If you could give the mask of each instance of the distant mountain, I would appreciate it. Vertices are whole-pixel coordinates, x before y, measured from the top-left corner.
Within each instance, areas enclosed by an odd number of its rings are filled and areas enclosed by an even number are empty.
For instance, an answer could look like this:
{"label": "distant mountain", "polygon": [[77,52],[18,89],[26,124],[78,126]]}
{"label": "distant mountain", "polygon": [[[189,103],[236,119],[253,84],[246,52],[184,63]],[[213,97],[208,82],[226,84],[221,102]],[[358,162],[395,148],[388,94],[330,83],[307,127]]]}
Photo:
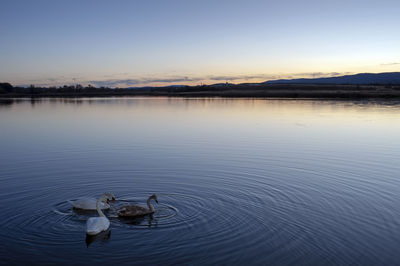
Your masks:
{"label": "distant mountain", "polygon": [[364,73],[352,75],[348,75],[336,77],[320,78],[312,78],[290,79],[270,80],[261,84],[321,84],[354,85],[396,85],[400,84],[400,72],[389,72],[387,73],[376,73],[378,74],[370,73]]}

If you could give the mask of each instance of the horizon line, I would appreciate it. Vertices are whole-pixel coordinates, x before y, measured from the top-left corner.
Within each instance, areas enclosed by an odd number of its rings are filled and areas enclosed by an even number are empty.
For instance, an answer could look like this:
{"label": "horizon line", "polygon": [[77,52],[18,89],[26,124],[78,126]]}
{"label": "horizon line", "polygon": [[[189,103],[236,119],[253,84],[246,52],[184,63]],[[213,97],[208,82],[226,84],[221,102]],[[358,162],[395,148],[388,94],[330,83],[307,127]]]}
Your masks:
{"label": "horizon line", "polygon": [[[289,73],[288,78],[282,78],[280,74],[278,77],[271,75],[271,78],[256,82],[229,82],[233,80],[244,79],[255,79],[263,75],[231,76],[213,76],[206,78],[188,78],[187,76],[178,78],[141,79],[120,79],[98,80],[94,80],[71,83],[62,83],[59,85],[54,85],[43,83],[17,84],[15,85],[11,82],[0,82],[3,83],[8,83],[14,87],[21,87],[26,88],[31,86],[53,88],[51,87],[60,88],[66,86],[73,86],[80,85],[84,87],[94,87],[99,88],[103,87],[108,88],[122,88],[126,89],[133,88],[141,88],[154,87],[152,88],[172,87],[176,86],[182,87],[186,86],[190,87],[219,85],[226,84],[232,85],[249,84],[260,84],[272,81],[308,80],[317,79],[334,78],[364,74],[370,74],[372,75],[381,74],[400,73],[400,71],[396,71],[394,72],[363,72],[357,73],[345,72],[341,73],[337,72],[328,72],[330,73],[317,72],[290,74]],[[179,84],[179,82],[191,81],[193,82],[200,81],[203,80],[226,81],[224,82],[209,83],[203,82],[192,84]],[[145,85],[147,83],[158,83],[160,82],[165,82],[165,85]],[[143,86],[135,86],[134,83],[143,84]],[[122,84],[126,82],[126,86],[118,86],[118,84]],[[308,76],[306,75],[314,77],[299,77],[302,76]],[[127,85],[132,81],[133,85]],[[269,75],[265,74],[265,78]]]}

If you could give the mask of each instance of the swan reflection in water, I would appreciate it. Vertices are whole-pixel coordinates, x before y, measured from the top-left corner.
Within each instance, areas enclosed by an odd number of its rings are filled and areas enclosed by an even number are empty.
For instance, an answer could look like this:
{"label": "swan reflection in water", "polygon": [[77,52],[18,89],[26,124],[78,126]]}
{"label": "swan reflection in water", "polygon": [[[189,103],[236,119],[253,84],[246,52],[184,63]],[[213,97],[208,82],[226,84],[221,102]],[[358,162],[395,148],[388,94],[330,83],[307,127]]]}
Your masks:
{"label": "swan reflection in water", "polygon": [[[154,219],[153,214],[150,214],[146,216],[136,217],[121,217],[120,215],[119,219],[122,223],[130,225],[142,226],[153,227],[157,227],[158,225],[158,220],[156,219]],[[147,221],[147,226],[146,224]]]}
{"label": "swan reflection in water", "polygon": [[[153,228],[158,226],[158,220],[153,217],[153,214],[150,214],[146,216],[136,217],[119,217],[117,218],[121,223],[129,225],[138,226],[146,226],[149,228],[153,227]],[[111,236],[111,230],[109,229],[106,231],[104,231],[96,235],[90,235],[86,234],[86,238],[85,241],[88,248],[93,242],[100,242],[104,243],[108,242]]]}
{"label": "swan reflection in water", "polygon": [[96,235],[90,235],[86,234],[86,240],[85,238],[86,246],[89,247],[93,242],[97,242],[97,241],[105,243],[106,242],[110,239],[111,235],[111,230],[106,230],[108,231],[104,231]]}

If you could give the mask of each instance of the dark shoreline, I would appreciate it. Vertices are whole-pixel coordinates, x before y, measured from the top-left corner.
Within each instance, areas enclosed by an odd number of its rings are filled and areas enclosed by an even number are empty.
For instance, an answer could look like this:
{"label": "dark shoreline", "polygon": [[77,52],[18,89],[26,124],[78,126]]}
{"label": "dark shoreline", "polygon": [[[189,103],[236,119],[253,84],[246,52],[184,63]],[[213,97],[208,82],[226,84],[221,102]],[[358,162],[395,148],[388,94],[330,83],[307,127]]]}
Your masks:
{"label": "dark shoreline", "polygon": [[393,99],[400,99],[400,85],[328,85],[278,84],[259,85],[249,84],[224,84],[220,85],[187,86],[181,87],[154,87],[125,89],[97,88],[93,87],[77,89],[73,87],[55,89],[53,88],[20,88],[14,91],[0,93],[0,98],[42,98],[65,97],[77,98],[90,97],[113,97],[136,96],[154,96],[177,97],[212,97],[235,98],[309,98],[332,99],[370,99],[374,98]]}

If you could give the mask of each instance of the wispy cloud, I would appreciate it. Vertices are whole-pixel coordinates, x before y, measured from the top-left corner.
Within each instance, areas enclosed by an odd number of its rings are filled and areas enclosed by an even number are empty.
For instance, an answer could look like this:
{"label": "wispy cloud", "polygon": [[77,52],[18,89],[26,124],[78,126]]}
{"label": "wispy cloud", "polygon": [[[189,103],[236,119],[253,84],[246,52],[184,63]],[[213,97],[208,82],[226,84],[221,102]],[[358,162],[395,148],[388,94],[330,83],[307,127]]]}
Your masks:
{"label": "wispy cloud", "polygon": [[160,83],[163,84],[169,84],[187,82],[194,82],[204,80],[201,78],[191,78],[184,76],[186,77],[181,77],[159,78],[149,78],[127,79],[118,79],[98,80],[94,80],[88,81],[90,84],[101,87],[101,86],[110,87],[120,87],[139,86],[137,85],[145,86],[147,85]]}
{"label": "wispy cloud", "polygon": [[33,81],[22,86],[27,86],[30,84],[34,84],[38,86],[54,86],[80,84],[85,85],[90,84],[99,87],[132,87],[155,86],[182,85],[187,85],[210,84],[224,82],[241,83],[250,82],[262,82],[270,80],[283,79],[309,78],[332,77],[351,74],[351,72],[301,72],[303,73],[277,74],[255,74],[237,75],[233,74],[223,75],[210,75],[198,76],[182,75],[151,77],[144,77],[130,78],[128,73],[125,74],[129,77],[120,77],[120,74],[116,75],[105,75],[96,79],[89,80],[82,77],[75,76],[71,77],[66,77],[62,76],[54,78],[49,78]]}
{"label": "wispy cloud", "polygon": [[381,66],[387,66],[400,65],[400,62],[393,62],[389,63],[382,63]]}
{"label": "wispy cloud", "polygon": [[308,78],[314,78],[329,77],[333,77],[346,75],[353,74],[352,72],[305,72],[303,73],[297,73],[290,75],[290,78],[297,78],[301,77]]}
{"label": "wispy cloud", "polygon": [[107,87],[124,87],[137,86],[158,85],[162,86],[164,85],[181,84],[208,83],[226,81],[235,82],[244,82],[253,80],[262,81],[277,78],[280,76],[262,74],[258,74],[256,75],[224,75],[216,76],[212,75],[195,77],[181,76],[158,78],[141,78],[133,79],[129,78],[125,79],[107,79],[91,80],[87,82],[91,84],[100,87],[102,86]]}
{"label": "wispy cloud", "polygon": [[203,78],[213,81],[238,81],[236,80],[246,81],[256,79],[262,80],[267,79],[273,79],[277,77],[274,75],[263,74],[259,74],[257,75],[228,75],[214,76],[210,76]]}

